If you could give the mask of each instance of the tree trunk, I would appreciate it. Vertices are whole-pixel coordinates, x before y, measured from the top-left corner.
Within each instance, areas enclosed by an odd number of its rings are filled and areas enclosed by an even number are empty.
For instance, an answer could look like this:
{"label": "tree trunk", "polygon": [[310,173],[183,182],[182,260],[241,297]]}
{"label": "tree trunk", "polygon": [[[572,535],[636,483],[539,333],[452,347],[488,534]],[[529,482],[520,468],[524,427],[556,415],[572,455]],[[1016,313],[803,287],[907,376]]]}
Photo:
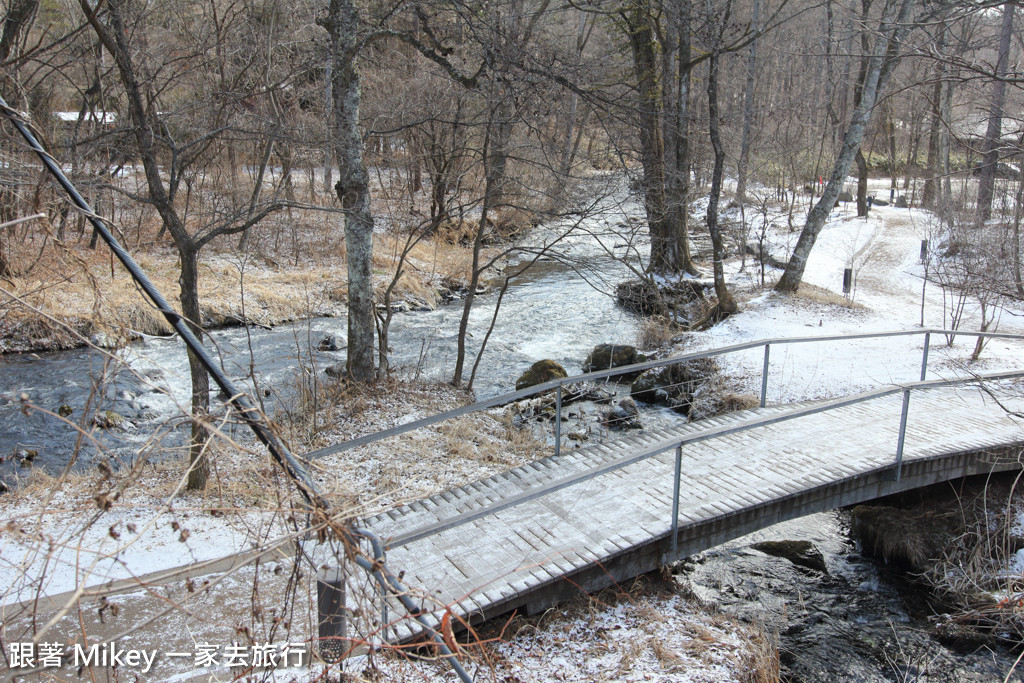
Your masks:
{"label": "tree trunk", "polygon": [[[754,106],[755,74],[757,62],[757,51],[758,39],[756,36],[751,43],[747,66],[740,151],[738,165],[736,199],[742,205],[746,200],[746,192],[751,130],[753,118]],[[756,34],[759,28],[760,0],[754,0],[751,19],[752,29]],[[831,101],[827,105],[831,110]]]}
{"label": "tree trunk", "polygon": [[718,88],[719,55],[714,51],[709,59],[709,70],[707,86],[709,122],[709,135],[714,152],[714,163],[707,215],[707,222],[713,246],[713,263],[714,283],[720,313],[729,314],[736,312],[737,305],[726,284],[724,274],[724,248],[718,218],[718,208],[721,192],[725,161],[725,151],[721,141],[719,129]]}
{"label": "tree trunk", "polygon": [[837,157],[832,173],[820,199],[811,211],[784,272],[776,286],[776,290],[792,292],[798,288],[812,248],[838,197],[850,166],[860,147],[871,112],[897,63],[901,40],[912,27],[908,22],[913,4],[912,0],[889,0],[881,19],[874,47],[867,65],[863,88],[845,135],[843,145]]}
{"label": "tree trunk", "polygon": [[497,179],[497,173],[486,161],[493,158],[489,149],[491,133],[491,129],[489,125],[484,142],[483,158],[485,159],[485,185],[484,194],[478,226],[474,241],[472,259],[471,274],[458,332],[457,339],[457,356],[452,381],[452,386],[459,387],[462,383],[467,351],[466,344],[470,316],[481,274],[480,257],[485,232]]}
{"label": "tree trunk", "polygon": [[[174,205],[172,190],[165,187],[158,163],[151,112],[144,100],[137,70],[131,59],[132,50],[125,29],[122,13],[123,0],[108,0],[106,13],[109,21],[109,30],[97,21],[87,0],[81,0],[83,11],[106,48],[114,57],[128,103],[128,110],[137,149],[143,165],[150,200],[161,218],[161,233],[165,230],[170,233],[178,249],[182,268],[179,280],[182,311],[197,338],[201,333],[198,293],[198,256],[200,247],[188,232]],[[188,488],[204,488],[209,465],[200,456],[204,453],[208,434],[203,423],[209,408],[209,379],[204,367],[189,353],[193,403],[192,407],[193,419]]]}
{"label": "tree trunk", "polygon": [[[201,490],[205,488],[209,474],[209,461],[206,455],[209,433],[205,423],[209,409],[209,394],[210,390],[208,373],[198,358],[189,351],[188,355],[192,389],[192,422],[190,450],[190,468],[187,480],[187,487],[192,490]],[[190,245],[179,245],[178,251],[181,262],[181,273],[179,279],[180,295],[183,314],[189,329],[201,340],[203,331],[198,293],[198,250]]]}
{"label": "tree trunk", "polygon": [[12,53],[20,35],[28,31],[39,8],[39,0],[12,0],[4,20],[2,33],[0,33],[0,63],[6,62]]}
{"label": "tree trunk", "polygon": [[628,19],[629,38],[638,88],[639,103],[637,109],[643,183],[644,203],[649,225],[651,244],[649,269],[653,272],[673,272],[675,265],[672,261],[671,223],[667,215],[665,189],[666,185],[661,102],[657,74],[657,65],[653,31],[646,5],[637,5],[631,9]]}
{"label": "tree trunk", "polygon": [[982,224],[991,217],[994,185],[998,162],[1001,137],[1001,130],[1006,87],[1005,77],[1007,73],[1010,45],[1013,32],[1013,21],[1017,3],[1011,0],[1004,3],[998,55],[989,113],[989,118],[983,148],[983,156],[979,179],[977,202],[977,224]]}
{"label": "tree trunk", "polygon": [[[941,130],[944,124],[941,116],[942,100],[946,69],[944,60],[938,60],[936,66],[935,82],[932,89],[931,108],[925,179],[922,195],[922,204],[925,208],[934,209],[938,204],[938,200],[940,184],[940,147],[939,143]],[[935,48],[937,54],[943,54],[945,46],[946,29],[944,25],[938,32]]]}
{"label": "tree trunk", "polygon": [[363,158],[363,142],[359,129],[360,79],[356,58],[359,42],[359,22],[355,6],[351,0],[330,0],[323,24],[330,36],[333,117],[332,141],[335,160],[339,169],[339,178],[334,188],[344,210],[348,284],[348,328],[346,374],[349,379],[360,382],[371,382],[375,379],[374,362],[375,343],[374,296],[372,277],[372,247],[373,221],[370,211],[369,180]]}
{"label": "tree trunk", "polygon": [[861,149],[858,149],[855,158],[858,179],[856,196],[857,214],[860,218],[867,215],[868,168],[866,160]]}
{"label": "tree trunk", "polygon": [[673,172],[669,178],[666,198],[671,218],[671,250],[666,261],[672,264],[673,272],[695,275],[699,272],[693,263],[689,245],[689,202],[691,186],[690,165],[690,99],[693,68],[691,34],[691,0],[680,0],[678,4],[670,3],[677,13],[672,19],[672,25],[668,28],[677,34],[678,63],[676,103],[673,109],[673,147],[670,151],[673,158]]}

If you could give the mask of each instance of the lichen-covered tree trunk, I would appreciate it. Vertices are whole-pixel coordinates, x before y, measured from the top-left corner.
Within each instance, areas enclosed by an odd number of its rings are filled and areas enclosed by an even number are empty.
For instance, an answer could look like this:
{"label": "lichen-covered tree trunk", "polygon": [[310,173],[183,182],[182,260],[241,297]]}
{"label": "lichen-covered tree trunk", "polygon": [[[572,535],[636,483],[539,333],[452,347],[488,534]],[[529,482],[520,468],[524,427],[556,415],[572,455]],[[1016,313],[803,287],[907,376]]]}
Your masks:
{"label": "lichen-covered tree trunk", "polygon": [[860,148],[868,122],[879,95],[884,89],[897,63],[901,42],[912,27],[909,21],[913,0],[887,0],[876,36],[874,46],[867,64],[861,95],[853,114],[828,182],[821,197],[810,213],[785,270],[776,286],[776,290],[790,292],[796,291],[801,281],[811,250],[837,199],[852,163]]}
{"label": "lichen-covered tree trunk", "polygon": [[368,382],[375,380],[374,363],[375,342],[374,297],[371,268],[373,223],[370,207],[369,180],[363,157],[363,144],[359,129],[360,79],[356,60],[359,46],[359,21],[356,8],[351,0],[330,0],[327,15],[322,24],[329,33],[332,62],[331,89],[333,99],[332,140],[335,159],[339,169],[339,178],[334,188],[344,210],[348,284],[348,340],[346,371],[347,377],[355,381]]}
{"label": "lichen-covered tree trunk", "polygon": [[671,219],[671,232],[665,261],[674,272],[696,274],[697,270],[693,263],[689,246],[689,199],[691,187],[690,174],[690,93],[693,67],[691,37],[691,0],[681,0],[677,3],[671,3],[668,9],[671,23],[669,30],[675,32],[677,37],[678,63],[676,103],[672,111],[675,119],[670,123],[673,131],[671,147],[665,153],[673,157],[672,170],[666,188],[666,199]]}
{"label": "lichen-covered tree trunk", "polygon": [[661,103],[657,74],[657,60],[654,42],[655,38],[647,6],[639,3],[631,8],[627,19],[630,45],[633,59],[639,99],[638,112],[638,132],[643,180],[643,197],[651,235],[650,270],[654,272],[672,272],[675,268],[672,256],[673,245],[671,225],[667,211],[665,189],[666,184]]}

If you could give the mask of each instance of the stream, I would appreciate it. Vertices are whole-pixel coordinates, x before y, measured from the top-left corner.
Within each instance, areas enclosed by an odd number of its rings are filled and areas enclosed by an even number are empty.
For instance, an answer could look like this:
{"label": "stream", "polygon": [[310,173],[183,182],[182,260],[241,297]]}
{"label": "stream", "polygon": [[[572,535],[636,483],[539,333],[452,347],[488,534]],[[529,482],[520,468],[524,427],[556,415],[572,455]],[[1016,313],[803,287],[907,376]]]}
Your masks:
{"label": "stream", "polygon": [[[792,520],[701,553],[678,566],[680,582],[704,601],[779,635],[784,680],[796,682],[1002,681],[1015,658],[1004,652],[955,652],[931,637],[927,597],[900,574],[862,556],[850,537],[845,512],[839,511]],[[109,354],[95,349],[0,356],[0,476],[12,487],[35,466],[55,475],[71,461],[84,468],[103,456],[126,463],[148,456],[155,435],[167,436],[154,446],[165,454],[169,444],[182,444],[190,384],[183,344],[175,339],[150,338]],[[636,343],[641,321],[614,304],[614,284],[630,276],[628,265],[617,259],[641,208],[622,199],[588,220],[582,230],[561,239],[560,249],[575,265],[545,259],[510,284],[475,382],[478,399],[513,390],[516,378],[537,359],[553,358],[575,375],[596,343]],[[345,319],[320,318],[269,329],[224,329],[211,332],[209,342],[231,377],[272,407],[292,400],[305,368],[321,374],[328,365],[344,362],[344,351],[319,351],[322,338],[335,335],[344,346]],[[463,302],[457,301],[430,311],[397,313],[391,328],[392,363],[399,375],[434,380],[450,379],[456,356],[456,335]],[[752,543],[765,540],[809,540],[822,553],[828,573],[805,568],[751,548]],[[468,369],[489,326],[498,296],[492,292],[478,298],[470,320]],[[125,418],[117,428],[94,430],[83,415],[106,414],[107,410]],[[539,228],[532,237],[539,245],[563,233],[567,223]],[[101,444],[78,438],[74,423],[81,423]]]}

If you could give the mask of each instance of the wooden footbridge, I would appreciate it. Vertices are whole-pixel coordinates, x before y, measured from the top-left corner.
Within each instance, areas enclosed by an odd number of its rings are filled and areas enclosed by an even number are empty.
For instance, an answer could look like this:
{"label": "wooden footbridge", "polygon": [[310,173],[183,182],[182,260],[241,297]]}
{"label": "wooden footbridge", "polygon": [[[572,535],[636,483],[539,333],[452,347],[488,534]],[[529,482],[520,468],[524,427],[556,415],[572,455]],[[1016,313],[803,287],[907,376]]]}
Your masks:
{"label": "wooden footbridge", "polygon": [[[924,339],[920,381],[833,400],[774,406],[763,405],[771,346],[822,340],[813,338],[762,341],[626,368],[634,370],[765,346],[761,407],[652,432],[637,433],[614,442],[567,452],[366,519],[364,526],[387,544],[386,563],[401,574],[426,623],[438,626],[449,612],[459,620],[477,622],[516,610],[532,614],[576,593],[598,589],[777,522],[965,476],[1020,469],[1024,438],[1024,392],[1009,385],[1024,371],[927,381],[927,355],[932,331],[917,331]],[[390,597],[378,615],[384,632],[392,643],[412,640],[425,630]],[[562,385],[621,373],[619,369],[549,383],[445,414],[448,418],[542,391],[561,392]],[[383,433],[391,437],[437,420],[429,418]],[[360,445],[378,437],[367,437],[328,450]]]}
{"label": "wooden footbridge", "polygon": [[[777,522],[965,476],[1020,470],[1024,436],[1020,416],[1024,415],[1024,370],[928,380],[928,352],[935,329],[883,335],[923,337],[920,379],[838,399],[765,406],[772,349],[784,344],[842,341],[879,335],[758,341],[569,378],[498,397],[308,454],[307,459],[389,438],[456,417],[550,391],[560,416],[563,389],[575,383],[764,347],[760,407],[565,451],[560,449],[560,421],[553,420],[556,455],[362,520],[367,544],[361,557],[324,544],[299,544],[320,571],[317,590],[292,598],[293,610],[320,612],[320,625],[295,623],[288,638],[304,643],[319,637],[321,653],[347,649],[352,640],[335,640],[345,619],[355,642],[401,643],[439,634],[516,610],[532,614],[574,594],[607,586]],[[87,631],[91,642],[117,642],[131,634],[134,647],[171,648],[186,652],[197,643],[227,643],[246,616],[253,589],[238,568],[258,562],[296,561],[291,534],[250,552],[6,606],[8,636],[35,632],[35,621],[46,618],[56,625],[48,638],[74,640]],[[190,625],[173,638],[166,629],[148,630],[148,623],[173,618]],[[163,658],[159,675],[186,675],[191,662]],[[331,569],[346,557],[392,588],[386,595],[363,571]],[[103,623],[105,598],[119,593],[120,619]],[[100,599],[99,609],[72,609],[86,600]],[[339,607],[337,586],[345,585],[348,608]],[[453,657],[448,657],[462,680],[472,680]],[[219,670],[214,667],[193,670],[204,677]],[[192,619],[200,613],[217,615],[216,619]],[[181,594],[182,605],[164,602]],[[274,591],[264,578],[260,591]],[[60,677],[75,677],[69,668]]]}

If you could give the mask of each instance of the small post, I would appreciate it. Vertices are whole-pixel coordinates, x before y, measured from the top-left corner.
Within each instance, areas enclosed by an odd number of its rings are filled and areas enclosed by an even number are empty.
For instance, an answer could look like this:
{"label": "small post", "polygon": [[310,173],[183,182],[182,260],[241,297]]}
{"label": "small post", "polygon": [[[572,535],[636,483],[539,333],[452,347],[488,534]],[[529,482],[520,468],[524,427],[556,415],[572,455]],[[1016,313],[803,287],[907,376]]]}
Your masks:
{"label": "small post", "polygon": [[852,279],[853,273],[852,268],[845,268],[843,274],[843,291],[844,295],[849,295],[852,290]]}
{"label": "small post", "polygon": [[899,433],[896,457],[896,466],[894,480],[900,481],[905,438],[910,396],[910,389],[906,387],[903,391],[903,399]]}
{"label": "small post", "polygon": [[672,517],[671,524],[672,544],[672,561],[678,559],[678,537],[677,539],[681,472],[682,450],[682,444],[679,444],[676,449],[673,494]]}
{"label": "small post", "polygon": [[922,359],[920,378],[922,382],[926,380],[927,368],[930,345],[930,332],[926,332],[925,335]]}
{"label": "small post", "polygon": [[345,575],[341,567],[320,569],[317,573],[318,646],[319,655],[326,662],[330,663],[340,661],[347,651],[345,609]]}
{"label": "small post", "polygon": [[768,377],[770,353],[770,344],[766,343],[764,350],[764,355],[762,375],[762,382],[760,400],[760,407],[766,407],[766,397],[768,381]]}
{"label": "small post", "polygon": [[562,383],[558,384],[556,395],[555,435],[555,457],[560,455],[562,400]]}
{"label": "small post", "polygon": [[927,262],[928,254],[928,239],[922,239],[921,244],[920,256],[920,260],[923,264]]}

